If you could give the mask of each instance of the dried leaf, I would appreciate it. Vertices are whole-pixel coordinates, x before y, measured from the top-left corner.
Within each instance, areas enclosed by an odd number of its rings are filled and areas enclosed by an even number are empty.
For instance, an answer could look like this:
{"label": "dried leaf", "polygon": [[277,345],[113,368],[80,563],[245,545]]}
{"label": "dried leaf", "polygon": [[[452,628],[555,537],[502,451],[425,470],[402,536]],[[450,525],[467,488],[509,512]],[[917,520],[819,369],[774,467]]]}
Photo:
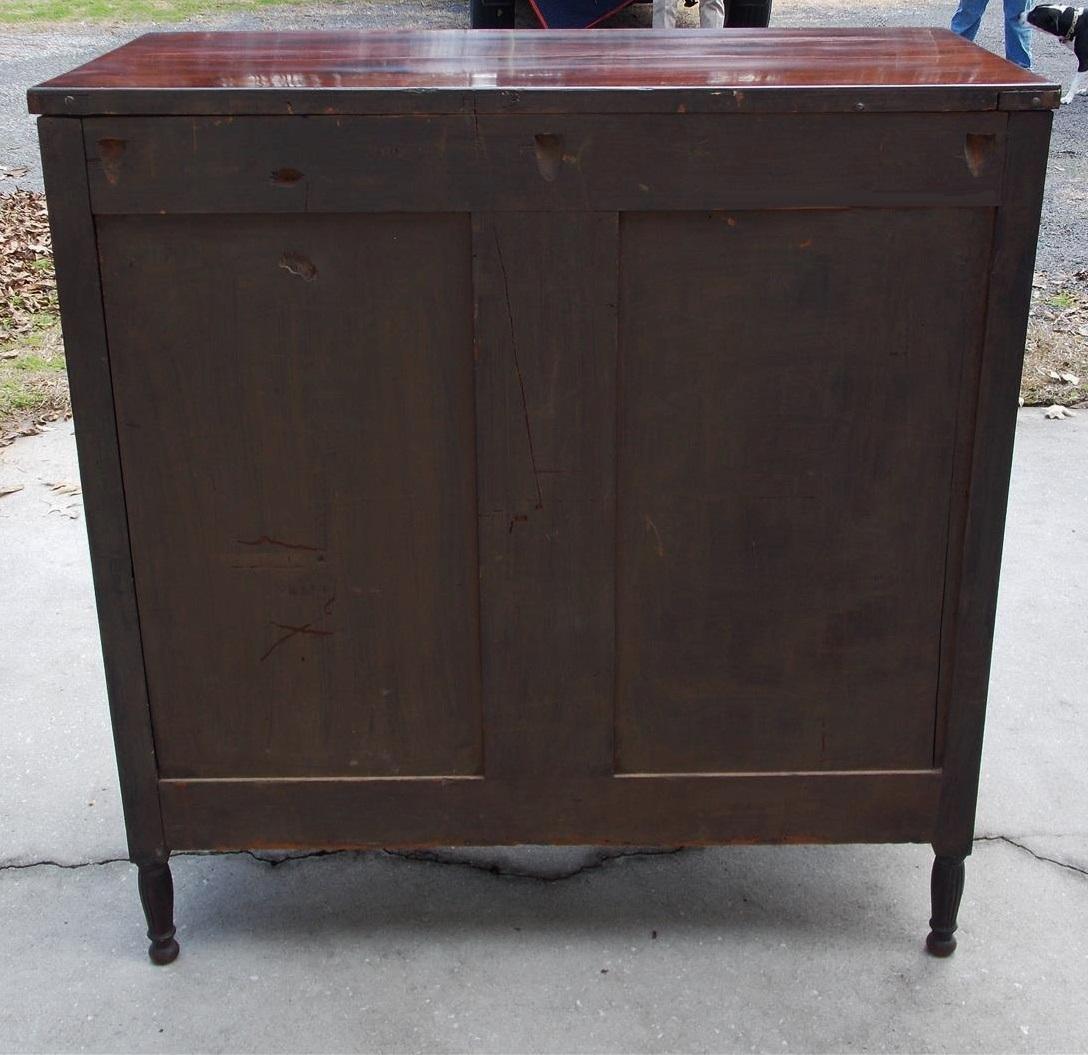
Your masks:
{"label": "dried leaf", "polygon": [[9,487],[0,487],[0,498],[16,493],[24,489],[24,485],[17,485]]}
{"label": "dried leaf", "polygon": [[1018,406],[1023,407],[1025,402],[1023,393],[1021,392],[1018,398]]}
{"label": "dried leaf", "polygon": [[1044,413],[1047,419],[1058,420],[1074,416],[1074,412],[1068,408],[1055,404],[1047,408]]}
{"label": "dried leaf", "polygon": [[[49,223],[44,196],[38,193],[18,189],[0,196],[0,348],[21,336],[35,332],[42,325],[42,316],[52,316],[54,322],[58,312]],[[13,172],[18,170],[0,168],[0,172]]]}
{"label": "dried leaf", "polygon": [[27,175],[28,171],[28,166],[0,166],[0,179],[7,178],[20,178]]}
{"label": "dried leaf", "polygon": [[63,495],[77,495],[81,494],[81,488],[79,485],[62,482],[51,483],[47,482],[47,486],[56,493]]}
{"label": "dried leaf", "polygon": [[1088,278],[1088,270],[1075,275],[1036,273],[1036,278],[1046,282],[1046,290],[1033,290],[1033,304],[1025,347],[1024,371],[1021,386],[1025,404],[1044,408],[1054,403],[1075,406],[1088,398],[1088,343],[1084,339],[1088,334],[1088,290],[1080,281]]}

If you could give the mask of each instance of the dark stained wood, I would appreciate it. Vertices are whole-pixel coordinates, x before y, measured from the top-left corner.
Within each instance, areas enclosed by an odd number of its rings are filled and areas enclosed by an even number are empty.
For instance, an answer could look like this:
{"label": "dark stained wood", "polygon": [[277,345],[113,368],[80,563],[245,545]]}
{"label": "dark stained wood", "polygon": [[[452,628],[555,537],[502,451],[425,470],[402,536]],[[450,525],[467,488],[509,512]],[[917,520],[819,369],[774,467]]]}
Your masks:
{"label": "dark stained wood", "polygon": [[103,315],[94,223],[90,213],[80,122],[74,119],[41,118],[38,125],[58,281],[66,361],[75,420],[82,489],[109,700],[130,856],[135,860],[162,859],[166,854],[156,782],[158,774],[145,678],[140,616],[137,606],[113,398],[110,355]]}
{"label": "dark stained wood", "polygon": [[[946,105],[996,109],[1004,92],[1030,92],[1028,106],[1054,107],[1056,86],[970,44],[946,30],[898,28],[892,33],[869,29],[736,29],[714,34],[662,34],[633,29],[588,33],[581,31],[426,31],[149,34],[31,90],[30,103],[35,112],[90,113],[144,112],[149,93],[131,89],[154,89],[156,112],[234,113],[262,96],[297,113],[312,113],[334,104],[324,93],[338,93],[336,112],[400,112],[406,108],[463,114],[477,96],[529,105],[534,94],[573,89],[627,89],[650,100],[648,89],[698,89],[730,109],[773,91],[772,105],[797,106],[803,97],[831,89],[840,108],[847,108],[846,88],[871,109],[916,90],[945,89]],[[953,100],[949,88],[978,91]],[[567,108],[578,103],[567,94]]]}
{"label": "dark stained wood", "polygon": [[959,907],[964,887],[965,871],[964,858],[936,855],[931,874],[931,908],[930,931],[926,941],[926,947],[931,954],[940,958],[949,957],[957,947],[955,935]]}
{"label": "dark stained wood", "polygon": [[469,212],[488,196],[485,171],[477,155],[476,126],[470,117],[411,117],[357,118],[107,118],[86,120],[85,129],[92,208],[104,214],[215,212],[254,213],[353,212],[365,201],[368,211],[418,211]]}
{"label": "dark stained wood", "polygon": [[[974,428],[986,325],[985,318],[986,307],[982,306],[971,316],[969,333],[965,333],[956,411],[955,446],[952,462],[946,541],[947,545],[940,623],[940,651],[936,706],[934,721],[933,766],[939,766],[943,757],[948,712],[952,702],[952,675],[955,653],[956,623],[955,617],[962,578],[963,543],[967,511],[966,496],[969,490],[974,448]],[[986,252],[991,264],[993,255],[993,235],[992,228]]]}
{"label": "dark stained wood", "polygon": [[168,34],[145,38],[31,92],[32,107],[62,114],[41,124],[107,672],[130,843],[158,959],[174,956],[167,850],[469,844],[931,841],[936,851],[932,951],[950,950],[961,859],[970,851],[1015,408],[1049,130],[1054,87],[941,30],[762,31],[713,34],[588,33]]}
{"label": "dark stained wood", "polygon": [[[952,467],[962,363],[978,353],[989,255],[990,210],[795,211],[625,216],[621,229],[621,374],[619,478],[617,760],[621,771],[686,772],[707,770],[921,768],[931,765]],[[752,310],[752,291],[760,291],[772,309]],[[662,276],[693,276],[695,281],[662,283]]]}
{"label": "dark stained wood", "polygon": [[481,593],[487,777],[605,775],[612,773],[615,511],[615,419],[618,226],[616,214],[511,214],[482,215],[474,221]]}
{"label": "dark stained wood", "polygon": [[[998,92],[998,109],[1012,111],[1039,109],[1056,109],[1060,104],[1061,90],[1047,87],[1038,91],[1018,89]],[[1058,101],[1054,101],[1057,95]]]}
{"label": "dark stained wood", "polygon": [[437,216],[114,218],[100,221],[98,231],[121,446],[152,707],[163,776],[458,774],[480,772],[481,742],[469,217]]}
{"label": "dark stained wood", "polygon": [[938,855],[962,857],[971,853],[1008,490],[1031,285],[1052,115],[1027,113],[1010,115],[1004,202],[996,217],[984,344],[973,433],[973,447],[958,595],[951,628],[954,640],[950,674],[951,684],[942,757],[944,776],[935,848]]}
{"label": "dark stained wood", "polygon": [[[893,114],[871,119],[845,114],[782,115],[645,115],[626,119],[606,116],[480,117],[478,123],[491,194],[487,209],[533,208],[537,209],[642,211],[946,204],[989,206],[998,202],[1006,115],[994,114]],[[554,178],[542,178],[535,137],[551,136],[559,149]],[[985,151],[972,170],[964,154],[968,135],[985,137]],[[774,179],[752,179],[756,173],[775,173]]]}
{"label": "dark stained wood", "polygon": [[138,867],[138,888],[147,926],[147,936],[150,942],[148,953],[152,962],[161,966],[173,962],[179,954],[179,950],[173,916],[173,903],[174,899],[172,877],[169,865],[166,861],[140,863]]}
{"label": "dark stained wood", "polygon": [[438,89],[285,89],[263,88],[253,92],[180,89],[137,93],[124,89],[103,89],[73,93],[58,89],[36,89],[30,98],[33,113],[40,110],[73,116],[369,116],[621,114],[897,113],[984,112],[1058,107],[1061,93],[1059,86],[1002,89],[964,85],[953,91],[946,87],[821,87],[803,91],[786,88],[717,89],[707,88],[644,89],[584,88],[573,91],[541,89],[484,89],[479,91]]}
{"label": "dark stained wood", "polygon": [[[640,211],[738,208],[924,205],[994,206],[1000,198],[1006,114],[889,115],[871,120],[840,114],[800,116],[687,115],[512,117],[251,118],[100,118],[85,121],[92,206],[97,214],[214,212],[233,213],[351,212],[363,200],[370,211]],[[540,142],[551,143],[555,157],[545,169]],[[748,179],[753,170],[777,173],[774,181]]]}
{"label": "dark stained wood", "polygon": [[537,779],[300,780],[164,781],[161,785],[167,831],[175,847],[209,849],[322,847],[351,848],[514,843],[660,845],[723,843],[922,842],[930,839],[940,777],[935,771],[911,772],[789,773],[714,776],[567,778],[546,784]]}

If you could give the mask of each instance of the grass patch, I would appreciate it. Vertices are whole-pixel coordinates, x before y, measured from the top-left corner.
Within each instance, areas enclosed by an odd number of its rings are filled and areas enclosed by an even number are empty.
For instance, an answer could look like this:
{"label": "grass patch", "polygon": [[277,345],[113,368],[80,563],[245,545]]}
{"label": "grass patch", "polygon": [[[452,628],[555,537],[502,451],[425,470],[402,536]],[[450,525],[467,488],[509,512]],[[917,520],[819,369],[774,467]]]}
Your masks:
{"label": "grass patch", "polygon": [[44,199],[41,195],[19,190],[0,197],[0,447],[5,445],[19,435],[33,434],[47,422],[70,414],[66,368],[59,321],[50,233]]}
{"label": "grass patch", "polygon": [[51,358],[28,351],[26,354],[17,356],[11,364],[12,368],[17,371],[38,373],[59,372],[64,372],[66,366],[62,353]]}
{"label": "grass patch", "polygon": [[1035,276],[1021,389],[1023,405],[1058,405],[1072,407],[1088,404],[1088,272],[1079,272],[1074,275],[1051,278],[1041,274]]}
{"label": "grass patch", "polygon": [[248,11],[291,4],[294,0],[0,0],[0,23],[23,23],[76,21],[145,22],[176,22],[198,17]]}
{"label": "grass patch", "polygon": [[54,322],[50,328],[40,330],[33,340],[0,346],[0,446],[5,446],[18,436],[36,433],[45,423],[70,415],[70,407],[66,369],[60,327]]}

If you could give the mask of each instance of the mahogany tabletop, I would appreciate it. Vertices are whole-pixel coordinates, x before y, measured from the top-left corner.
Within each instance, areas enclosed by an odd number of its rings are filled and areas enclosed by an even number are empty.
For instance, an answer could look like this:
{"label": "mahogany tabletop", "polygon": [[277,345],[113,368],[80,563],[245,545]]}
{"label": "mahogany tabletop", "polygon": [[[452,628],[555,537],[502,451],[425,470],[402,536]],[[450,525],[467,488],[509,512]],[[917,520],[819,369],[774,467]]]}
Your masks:
{"label": "mahogany tabletop", "polygon": [[148,34],[30,90],[30,110],[40,113],[235,113],[280,111],[292,98],[301,100],[304,112],[380,112],[380,100],[366,95],[412,90],[432,98],[434,112],[470,112],[478,98],[499,94],[523,98],[534,93],[588,90],[647,95],[647,89],[679,90],[721,100],[713,109],[745,109],[746,100],[756,100],[756,109],[798,106],[797,91],[828,100],[857,98],[854,109],[1022,109],[1055,106],[1058,87],[943,29],[757,29],[706,32],[655,32],[644,29],[527,31],[523,30],[407,30],[308,32],[189,32]]}

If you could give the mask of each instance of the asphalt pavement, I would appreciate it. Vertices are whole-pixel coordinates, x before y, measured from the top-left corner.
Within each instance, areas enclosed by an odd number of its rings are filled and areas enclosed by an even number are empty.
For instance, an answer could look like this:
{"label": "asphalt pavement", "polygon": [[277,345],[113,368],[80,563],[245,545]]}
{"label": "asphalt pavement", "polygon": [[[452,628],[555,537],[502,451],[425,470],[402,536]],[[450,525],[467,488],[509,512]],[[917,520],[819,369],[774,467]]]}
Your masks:
{"label": "asphalt pavement", "polygon": [[[157,29],[240,29],[387,28],[391,27],[454,28],[468,26],[466,0],[362,0],[335,4],[262,9],[256,12],[157,25],[116,24],[112,25],[77,24],[18,27],[0,25],[0,168],[27,166],[27,175],[18,181],[0,180],[0,189],[16,185],[42,189],[33,118],[26,114],[25,93],[27,87],[67,70],[146,31]],[[1039,268],[1055,275],[1088,269],[1085,234],[1088,229],[1088,97],[1082,97],[1056,113],[1038,257]],[[922,0],[909,4],[896,0],[864,4],[842,0],[775,0],[771,24],[782,27],[839,26],[947,26],[955,4]],[[1068,87],[1076,66],[1071,54],[1055,40],[1035,32],[1033,39],[1035,71]],[[1003,54],[1001,5],[995,0],[984,18],[978,43]],[[649,25],[650,5],[636,4],[617,15],[608,25]],[[517,23],[529,29],[537,25],[526,0],[519,0]],[[694,25],[698,8],[681,9],[679,24]]]}

